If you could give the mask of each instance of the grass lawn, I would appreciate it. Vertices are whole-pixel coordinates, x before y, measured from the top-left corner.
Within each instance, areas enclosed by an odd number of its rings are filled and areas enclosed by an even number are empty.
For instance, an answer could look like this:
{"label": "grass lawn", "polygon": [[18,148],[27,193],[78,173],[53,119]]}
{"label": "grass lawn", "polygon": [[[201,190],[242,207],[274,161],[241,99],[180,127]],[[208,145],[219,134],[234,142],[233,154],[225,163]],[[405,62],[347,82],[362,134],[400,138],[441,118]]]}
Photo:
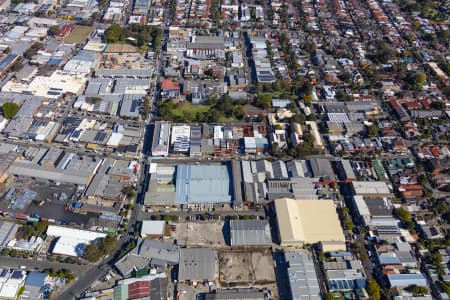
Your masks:
{"label": "grass lawn", "polygon": [[175,108],[171,111],[174,116],[183,116],[184,113],[189,111],[190,112],[194,115],[199,112],[201,113],[205,113],[209,110],[210,106],[206,105],[193,105],[192,103],[188,102],[182,102],[184,103],[177,104]]}
{"label": "grass lawn", "polygon": [[74,43],[76,44],[83,43],[91,32],[93,28],[89,26],[75,26],[75,27],[71,32],[64,40],[64,42],[69,43]]}
{"label": "grass lawn", "polygon": [[285,91],[278,91],[274,92],[262,92],[257,94],[262,95],[268,95],[272,97],[273,99],[286,98],[290,98],[288,97],[282,97],[282,96],[284,92]]}

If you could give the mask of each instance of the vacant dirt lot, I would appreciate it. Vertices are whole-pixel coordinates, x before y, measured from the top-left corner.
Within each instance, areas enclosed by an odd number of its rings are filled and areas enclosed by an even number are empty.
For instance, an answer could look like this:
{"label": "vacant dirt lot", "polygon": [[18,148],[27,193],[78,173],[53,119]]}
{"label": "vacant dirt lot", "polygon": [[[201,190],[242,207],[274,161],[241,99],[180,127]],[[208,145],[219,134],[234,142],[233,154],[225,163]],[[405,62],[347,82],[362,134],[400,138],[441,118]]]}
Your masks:
{"label": "vacant dirt lot", "polygon": [[263,284],[276,282],[275,281],[274,267],[271,250],[270,249],[258,250],[238,251],[218,251],[219,271],[219,281],[222,286],[235,286],[253,284]]}
{"label": "vacant dirt lot", "polygon": [[184,222],[176,224],[176,232],[172,232],[172,237],[182,243],[185,241],[188,247],[209,247],[221,249],[227,249],[229,248],[226,244],[224,239],[223,232],[222,233],[224,223],[220,221],[214,222],[207,222],[201,223],[195,222]]}
{"label": "vacant dirt lot", "polygon": [[127,44],[108,44],[104,51],[106,53],[133,53],[138,52],[138,49],[134,46]]}

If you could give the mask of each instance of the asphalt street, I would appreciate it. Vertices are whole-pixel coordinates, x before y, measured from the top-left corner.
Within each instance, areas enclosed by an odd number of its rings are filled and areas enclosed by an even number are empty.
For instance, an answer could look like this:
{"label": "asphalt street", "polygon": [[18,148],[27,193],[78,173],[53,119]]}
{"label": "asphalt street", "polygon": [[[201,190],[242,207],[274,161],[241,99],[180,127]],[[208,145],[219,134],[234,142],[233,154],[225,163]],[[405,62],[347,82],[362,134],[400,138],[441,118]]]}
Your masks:
{"label": "asphalt street", "polygon": [[83,265],[71,264],[57,262],[53,262],[46,260],[39,261],[34,259],[27,259],[8,257],[4,256],[0,256],[0,267],[11,268],[17,269],[21,266],[26,266],[26,271],[41,270],[50,268],[57,269],[68,269],[72,271],[75,275],[79,276],[83,274],[88,266]]}

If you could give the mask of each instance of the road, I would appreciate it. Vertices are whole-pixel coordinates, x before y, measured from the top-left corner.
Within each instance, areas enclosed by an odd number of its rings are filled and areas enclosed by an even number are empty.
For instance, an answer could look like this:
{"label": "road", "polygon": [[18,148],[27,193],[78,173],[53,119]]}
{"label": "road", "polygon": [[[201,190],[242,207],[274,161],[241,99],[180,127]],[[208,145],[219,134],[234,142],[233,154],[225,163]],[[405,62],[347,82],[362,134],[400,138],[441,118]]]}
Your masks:
{"label": "road", "polygon": [[49,269],[49,268],[58,269],[68,269],[72,271],[75,275],[79,276],[83,274],[86,270],[87,266],[83,265],[71,264],[56,262],[52,262],[47,260],[39,261],[32,259],[13,258],[13,257],[0,256],[0,266],[10,268],[17,269],[21,266],[27,266],[27,271]]}
{"label": "road", "polygon": [[66,289],[59,295],[58,295],[57,299],[68,300],[76,299],[85,291],[97,280],[106,274],[110,269],[101,269],[98,265],[90,268],[85,266],[84,274],[76,279],[73,284]]}

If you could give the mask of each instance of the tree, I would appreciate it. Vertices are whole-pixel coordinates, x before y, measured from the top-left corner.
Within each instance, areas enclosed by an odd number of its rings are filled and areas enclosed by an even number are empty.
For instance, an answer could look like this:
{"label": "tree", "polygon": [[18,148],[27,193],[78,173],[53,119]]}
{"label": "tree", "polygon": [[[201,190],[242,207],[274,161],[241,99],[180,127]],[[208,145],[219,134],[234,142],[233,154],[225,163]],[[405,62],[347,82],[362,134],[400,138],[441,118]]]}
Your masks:
{"label": "tree", "polygon": [[370,297],[370,299],[379,300],[381,299],[381,295],[380,288],[379,284],[373,279],[368,279],[367,282],[367,286],[366,290]]}
{"label": "tree", "polygon": [[2,107],[3,115],[6,119],[11,120],[16,115],[19,110],[19,105],[13,102],[5,102]]}
{"label": "tree", "polygon": [[83,252],[83,257],[88,260],[92,262],[94,262],[98,261],[101,257],[101,252],[97,244],[95,243],[93,243],[86,246]]}
{"label": "tree", "polygon": [[136,197],[136,191],[134,187],[132,186],[128,186],[124,188],[123,193],[126,195],[128,199],[132,199]]}
{"label": "tree", "polygon": [[108,236],[90,244],[86,246],[83,252],[83,257],[88,260],[92,262],[96,262],[97,261],[101,258],[113,252],[117,246],[117,240],[115,237],[108,235]]}
{"label": "tree", "polygon": [[90,102],[93,104],[99,103],[100,102],[104,100],[100,97],[92,97],[94,98],[90,98]]}
{"label": "tree", "polygon": [[375,124],[373,125],[368,126],[367,134],[369,138],[370,137],[373,138],[373,137],[377,137],[379,134],[379,130],[378,126],[376,126]]}
{"label": "tree", "polygon": [[125,40],[124,39],[124,35],[121,26],[118,24],[112,24],[105,32],[104,38],[105,36],[105,41],[110,43],[114,43]]}
{"label": "tree", "polygon": [[257,97],[255,104],[257,106],[264,109],[267,109],[271,107],[271,99],[270,95],[264,94],[259,94]]}
{"label": "tree", "polygon": [[54,25],[50,27],[48,31],[48,34],[52,36],[56,36],[59,32],[60,30],[58,25]]}
{"label": "tree", "polygon": [[145,117],[147,117],[150,111],[150,98],[147,96],[145,96],[143,100],[143,112]]}
{"label": "tree", "polygon": [[405,290],[413,294],[414,297],[418,296],[427,295],[429,291],[428,290],[426,287],[422,286],[413,285],[409,285],[409,286],[405,288]]}
{"label": "tree", "polygon": [[411,216],[409,212],[403,208],[400,207],[400,208],[395,209],[394,212],[395,217],[399,219],[403,224],[407,224],[407,223],[411,222]]}

